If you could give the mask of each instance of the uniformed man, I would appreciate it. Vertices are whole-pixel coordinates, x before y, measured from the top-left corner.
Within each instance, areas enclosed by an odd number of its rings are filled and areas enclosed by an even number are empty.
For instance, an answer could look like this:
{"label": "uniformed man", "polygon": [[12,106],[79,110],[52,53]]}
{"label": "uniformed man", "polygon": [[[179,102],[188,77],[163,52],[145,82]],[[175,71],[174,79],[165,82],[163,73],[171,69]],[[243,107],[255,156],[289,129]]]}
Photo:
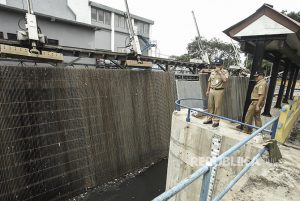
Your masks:
{"label": "uniformed man", "polygon": [[[224,93],[224,88],[229,76],[228,71],[224,69],[223,60],[219,58],[216,58],[214,62],[215,68],[216,69],[212,71],[208,80],[208,87],[206,93],[208,97],[208,112],[219,116],[221,115],[221,111],[222,101]],[[202,123],[207,124],[212,124],[212,127],[218,127],[219,125],[219,118],[209,116],[207,120]]]}
{"label": "uniformed man", "polygon": [[[256,84],[251,94],[251,103],[247,111],[245,118],[245,123],[248,124],[252,125],[253,119],[253,117],[255,121],[255,125],[258,127],[262,126],[261,116],[261,111],[264,106],[267,94],[267,83],[265,79],[265,75],[263,71],[257,71],[254,76],[256,80]],[[246,126],[244,126],[244,131],[249,134],[252,132],[252,131],[253,130]]]}

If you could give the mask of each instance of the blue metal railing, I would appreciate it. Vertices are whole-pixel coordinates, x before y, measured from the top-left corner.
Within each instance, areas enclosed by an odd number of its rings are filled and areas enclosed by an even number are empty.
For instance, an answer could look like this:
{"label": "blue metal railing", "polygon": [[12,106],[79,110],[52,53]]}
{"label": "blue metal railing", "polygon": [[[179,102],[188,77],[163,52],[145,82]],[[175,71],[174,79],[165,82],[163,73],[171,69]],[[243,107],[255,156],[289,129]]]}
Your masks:
{"label": "blue metal railing", "polygon": [[[257,128],[257,130],[229,149],[208,164],[205,165],[186,178],[180,182],[175,186],[152,200],[155,201],[164,201],[170,199],[197,179],[203,175],[203,179],[200,193],[200,201],[207,201],[209,182],[210,184],[211,169],[216,166],[227,157],[233,153],[263,131],[271,132],[271,137],[275,136],[276,129],[278,122],[278,117],[271,120],[264,125],[260,129],[252,125],[245,124],[241,122],[224,117],[216,115],[210,114],[210,113],[191,108],[181,105],[180,102],[184,100],[203,100],[201,99],[182,99],[176,101],[177,110],[180,110],[180,107],[187,108],[188,112],[187,123],[190,119],[189,116],[191,111],[196,111],[204,114],[218,117],[221,119],[241,124],[253,128]],[[241,172],[230,182],[226,188],[213,199],[213,201],[217,201],[221,199],[237,182],[254,164],[262,155],[266,150],[266,148],[262,148],[252,160],[251,162],[247,164]],[[265,130],[269,125],[273,125],[272,131]]]}
{"label": "blue metal railing", "polygon": [[[192,111],[195,111],[201,113],[205,115],[219,118],[230,122],[239,124],[245,126],[246,126],[253,129],[257,129],[261,128],[253,125],[247,124],[243,122],[236,120],[221,116],[213,114],[203,111],[193,108],[191,108],[187,106],[181,104],[182,101],[191,100],[200,101],[198,100],[205,102],[203,101],[207,101],[203,99],[191,98],[187,98],[185,99],[180,99],[175,101],[176,106],[176,110],[179,111],[180,111],[181,108],[185,108],[189,110],[188,111],[186,121],[189,122],[190,122],[190,115]],[[264,129],[263,131],[270,133],[272,133],[272,130],[268,130]]]}

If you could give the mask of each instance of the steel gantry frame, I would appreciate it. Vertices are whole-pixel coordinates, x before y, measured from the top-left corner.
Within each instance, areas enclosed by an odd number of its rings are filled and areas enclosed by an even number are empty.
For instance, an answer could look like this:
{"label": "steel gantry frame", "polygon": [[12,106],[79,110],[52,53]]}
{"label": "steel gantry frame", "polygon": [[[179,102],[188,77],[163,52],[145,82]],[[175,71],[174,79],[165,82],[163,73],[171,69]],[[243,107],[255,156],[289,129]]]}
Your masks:
{"label": "steel gantry frame", "polygon": [[[60,53],[66,56],[70,56],[82,58],[91,58],[108,60],[115,64],[116,68],[126,68],[126,60],[131,59],[135,59],[135,55],[125,53],[108,51],[106,50],[100,50],[81,48],[72,47],[46,44],[43,46],[43,50],[51,52]],[[205,68],[207,64],[202,63],[186,62],[165,58],[161,58],[155,57],[150,56],[140,55],[140,61],[149,61],[157,65],[164,71],[170,71],[175,68],[185,68],[190,70],[193,74],[195,73],[194,69],[196,68],[200,69]],[[3,58],[12,58],[25,59],[29,61],[31,60],[34,62],[49,62],[42,58],[34,58],[25,56],[21,56],[17,55],[12,57],[4,54],[0,52],[0,56]],[[6,45],[16,47],[22,47],[22,43],[20,41],[4,39],[0,39],[0,45]]]}

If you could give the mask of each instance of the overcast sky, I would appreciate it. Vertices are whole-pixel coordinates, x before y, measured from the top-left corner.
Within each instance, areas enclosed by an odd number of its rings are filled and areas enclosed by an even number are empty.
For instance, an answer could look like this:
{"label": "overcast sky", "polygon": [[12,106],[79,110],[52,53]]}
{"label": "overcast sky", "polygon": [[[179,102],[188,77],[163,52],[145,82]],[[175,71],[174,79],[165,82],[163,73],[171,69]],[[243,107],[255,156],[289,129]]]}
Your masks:
{"label": "overcast sky", "polygon": [[[195,13],[200,31],[201,36],[210,39],[214,37],[218,38],[225,42],[230,42],[230,38],[222,32],[224,30],[247,17],[253,13],[265,3],[273,5],[276,10],[280,11],[284,10],[297,12],[300,11],[300,0],[127,0],[128,2],[131,13],[153,20],[154,24],[152,27],[152,39],[157,41],[161,54],[170,55],[180,55],[187,52],[186,48],[188,43],[192,41],[197,34],[191,12],[193,10]],[[125,7],[124,0],[91,0],[96,2],[125,11]]]}

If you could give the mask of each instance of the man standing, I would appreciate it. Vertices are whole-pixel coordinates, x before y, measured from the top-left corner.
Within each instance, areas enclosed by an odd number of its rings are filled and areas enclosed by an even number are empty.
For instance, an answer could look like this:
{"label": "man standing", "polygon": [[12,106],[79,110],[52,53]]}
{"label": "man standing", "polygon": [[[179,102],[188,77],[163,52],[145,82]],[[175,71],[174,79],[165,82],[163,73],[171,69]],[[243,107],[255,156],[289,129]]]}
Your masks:
{"label": "man standing", "polygon": [[[206,93],[208,97],[208,112],[219,116],[221,115],[221,111],[222,101],[224,93],[224,88],[229,76],[228,71],[224,69],[223,60],[219,58],[216,58],[214,62],[215,67],[216,67],[214,71],[213,69],[208,80],[208,87]],[[207,120],[202,123],[207,124],[212,124],[212,127],[218,127],[219,125],[219,118],[209,116]]]}
{"label": "man standing", "polygon": [[[265,79],[265,75],[263,71],[257,71],[254,76],[256,80],[256,84],[251,94],[251,103],[247,111],[245,118],[245,123],[248,124],[252,125],[253,119],[254,117],[256,127],[261,127],[262,125],[261,116],[261,111],[265,103],[266,98],[267,94],[267,83]],[[253,130],[246,126],[244,126],[244,131],[249,134],[252,132],[252,131]]]}

